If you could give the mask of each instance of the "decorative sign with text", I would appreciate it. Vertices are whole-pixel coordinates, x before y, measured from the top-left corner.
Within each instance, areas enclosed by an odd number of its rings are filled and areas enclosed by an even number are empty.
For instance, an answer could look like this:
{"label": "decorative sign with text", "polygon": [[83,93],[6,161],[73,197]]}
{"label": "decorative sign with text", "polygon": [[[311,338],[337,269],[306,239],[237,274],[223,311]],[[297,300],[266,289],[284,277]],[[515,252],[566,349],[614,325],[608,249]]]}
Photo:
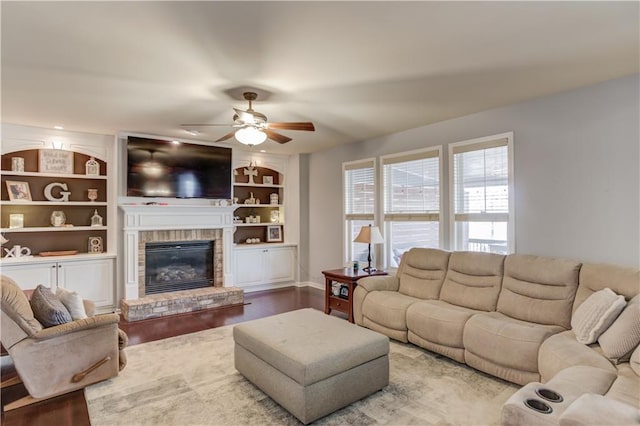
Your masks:
{"label": "decorative sign with text", "polygon": [[69,174],[73,174],[74,170],[74,153],[71,151],[52,149],[39,149],[39,172],[44,173]]}

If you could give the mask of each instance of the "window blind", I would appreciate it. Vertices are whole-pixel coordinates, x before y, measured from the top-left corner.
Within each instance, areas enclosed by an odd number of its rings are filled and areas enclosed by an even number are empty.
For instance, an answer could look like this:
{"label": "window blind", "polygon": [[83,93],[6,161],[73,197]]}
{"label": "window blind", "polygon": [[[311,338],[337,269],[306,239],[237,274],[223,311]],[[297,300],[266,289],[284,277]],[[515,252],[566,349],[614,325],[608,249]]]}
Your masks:
{"label": "window blind", "polygon": [[346,219],[357,220],[373,220],[373,216],[375,211],[375,180],[374,165],[372,161],[368,161],[360,163],[344,165],[344,211]]}
{"label": "window blind", "polygon": [[513,249],[512,220],[512,198],[509,194],[512,170],[510,159],[511,142],[509,138],[497,137],[476,142],[453,144],[450,150],[450,169],[453,192],[450,196],[452,197],[453,220],[452,249],[458,250],[483,251],[497,253],[508,253]]}
{"label": "window blind", "polygon": [[[508,147],[506,145],[497,147],[481,148],[474,151],[470,150],[454,153],[453,159],[454,195],[454,209],[457,220],[480,220],[479,215],[491,215],[493,220],[507,220],[509,211],[509,196],[508,192],[509,174]],[[487,216],[487,220],[491,219]]]}
{"label": "window blind", "polygon": [[389,159],[383,159],[384,204],[385,220],[418,220],[422,221],[439,220],[440,204],[440,181],[439,158],[437,152],[431,151],[422,153],[422,158],[417,157],[417,153],[410,156],[404,156],[406,161],[398,161],[397,157]]}

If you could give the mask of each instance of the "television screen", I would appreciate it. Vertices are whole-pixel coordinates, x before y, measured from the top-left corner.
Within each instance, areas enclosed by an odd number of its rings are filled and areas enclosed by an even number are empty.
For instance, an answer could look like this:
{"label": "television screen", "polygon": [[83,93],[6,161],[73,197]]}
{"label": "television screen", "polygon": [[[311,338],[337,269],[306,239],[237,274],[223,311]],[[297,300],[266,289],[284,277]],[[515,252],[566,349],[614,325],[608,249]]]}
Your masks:
{"label": "television screen", "polygon": [[151,139],[129,136],[127,146],[127,196],[187,198],[230,199],[232,194],[231,153],[231,148],[183,143],[175,143],[171,141]]}

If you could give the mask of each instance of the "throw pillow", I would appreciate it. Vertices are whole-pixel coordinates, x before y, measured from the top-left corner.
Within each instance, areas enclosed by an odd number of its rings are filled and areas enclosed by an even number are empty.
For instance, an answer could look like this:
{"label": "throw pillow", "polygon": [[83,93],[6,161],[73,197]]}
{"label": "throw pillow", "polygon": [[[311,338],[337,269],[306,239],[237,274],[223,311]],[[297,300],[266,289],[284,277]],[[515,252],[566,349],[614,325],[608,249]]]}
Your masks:
{"label": "throw pillow", "polygon": [[63,304],[69,312],[73,320],[83,319],[87,317],[82,297],[76,292],[71,291],[63,288],[58,288],[56,292],[56,296]]}
{"label": "throw pillow", "polygon": [[633,352],[630,359],[630,366],[633,371],[639,376],[640,376],[640,346],[638,346]]}
{"label": "throw pillow", "polygon": [[617,364],[627,359],[627,357],[640,342],[640,293],[630,300],[622,312],[612,325],[599,337],[598,341],[605,356],[613,362]]}
{"label": "throw pillow", "polygon": [[606,288],[592,294],[577,308],[572,317],[571,325],[579,343],[590,344],[596,342],[599,336],[609,327],[624,308],[626,304],[624,296],[618,296],[610,288]]}
{"label": "throw pillow", "polygon": [[72,321],[72,317],[61,301],[57,299],[55,295],[49,288],[42,285],[38,285],[32,294],[30,302],[35,318],[45,327],[49,327],[66,323]]}

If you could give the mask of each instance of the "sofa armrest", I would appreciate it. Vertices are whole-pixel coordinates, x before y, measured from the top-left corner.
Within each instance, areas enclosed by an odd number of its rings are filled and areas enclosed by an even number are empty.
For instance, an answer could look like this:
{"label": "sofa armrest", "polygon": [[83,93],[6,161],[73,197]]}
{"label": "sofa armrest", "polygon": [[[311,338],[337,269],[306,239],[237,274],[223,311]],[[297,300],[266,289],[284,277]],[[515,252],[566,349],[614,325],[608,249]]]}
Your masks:
{"label": "sofa armrest", "polygon": [[47,328],[43,329],[31,337],[35,340],[45,340],[80,331],[99,327],[110,324],[117,324],[119,321],[119,314],[105,314],[103,315],[94,316]]}
{"label": "sofa armrest", "polygon": [[397,276],[371,276],[358,280],[358,284],[354,290],[353,299],[353,310],[354,322],[358,325],[363,325],[363,315],[362,306],[367,295],[373,291],[397,291],[399,287],[399,281]]}
{"label": "sofa armrest", "polygon": [[604,425],[631,425],[640,423],[640,410],[637,408],[623,402],[601,395],[588,393],[581,396],[571,404],[561,416],[559,420],[559,426]]}
{"label": "sofa armrest", "polygon": [[364,288],[367,292],[376,291],[398,291],[399,287],[399,280],[397,276],[372,276],[370,277],[363,278],[358,281],[358,286]]}

